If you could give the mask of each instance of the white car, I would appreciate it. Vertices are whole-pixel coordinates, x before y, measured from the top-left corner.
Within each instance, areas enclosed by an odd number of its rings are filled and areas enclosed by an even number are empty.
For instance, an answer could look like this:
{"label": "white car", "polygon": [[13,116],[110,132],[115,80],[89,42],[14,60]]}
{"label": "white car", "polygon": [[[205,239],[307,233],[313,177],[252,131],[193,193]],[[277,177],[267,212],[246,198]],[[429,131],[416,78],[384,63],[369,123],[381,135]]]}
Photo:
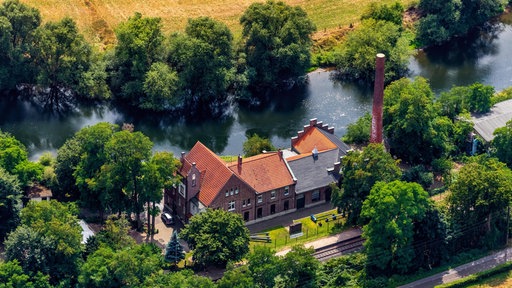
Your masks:
{"label": "white car", "polygon": [[165,225],[169,225],[174,224],[174,220],[172,216],[168,213],[165,212],[161,214],[161,218],[162,220]]}

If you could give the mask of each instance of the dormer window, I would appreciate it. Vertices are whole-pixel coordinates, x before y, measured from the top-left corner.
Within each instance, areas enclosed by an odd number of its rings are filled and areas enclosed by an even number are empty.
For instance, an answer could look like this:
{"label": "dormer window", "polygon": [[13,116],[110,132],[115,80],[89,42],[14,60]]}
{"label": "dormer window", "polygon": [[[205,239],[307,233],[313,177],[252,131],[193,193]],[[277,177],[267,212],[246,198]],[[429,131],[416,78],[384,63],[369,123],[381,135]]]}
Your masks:
{"label": "dormer window", "polygon": [[192,177],[192,186],[195,186],[196,184],[196,174],[193,174]]}

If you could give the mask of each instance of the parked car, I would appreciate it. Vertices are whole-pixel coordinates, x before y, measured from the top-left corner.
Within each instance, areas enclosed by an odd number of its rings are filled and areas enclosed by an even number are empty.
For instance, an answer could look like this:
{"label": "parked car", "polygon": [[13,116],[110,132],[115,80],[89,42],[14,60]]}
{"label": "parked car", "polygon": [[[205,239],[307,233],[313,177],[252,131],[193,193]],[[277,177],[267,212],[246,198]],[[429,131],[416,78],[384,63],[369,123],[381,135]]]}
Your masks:
{"label": "parked car", "polygon": [[174,221],[173,217],[168,213],[164,212],[161,214],[161,218],[162,220],[165,225],[169,225],[174,224]]}

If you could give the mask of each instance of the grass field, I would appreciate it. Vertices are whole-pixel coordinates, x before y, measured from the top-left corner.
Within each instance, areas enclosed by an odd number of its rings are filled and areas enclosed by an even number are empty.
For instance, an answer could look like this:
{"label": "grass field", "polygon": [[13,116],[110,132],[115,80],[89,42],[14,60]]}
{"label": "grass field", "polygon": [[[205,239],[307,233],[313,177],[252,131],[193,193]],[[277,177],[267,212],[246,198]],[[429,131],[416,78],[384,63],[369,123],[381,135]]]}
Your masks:
{"label": "grass field", "polygon": [[281,226],[270,228],[264,231],[268,233],[271,239],[271,243],[261,242],[251,242],[251,247],[258,246],[266,246],[278,251],[297,244],[301,244],[341,232],[343,229],[342,225],[344,220],[339,217],[335,221],[325,222],[326,217],[337,213],[335,208],[328,211],[314,215],[321,220],[322,224],[321,226],[311,221],[310,217],[307,217],[295,220],[293,223],[302,222],[302,230],[304,234],[303,236],[292,239],[290,239],[288,230]]}
{"label": "grass field", "polygon": [[[239,24],[239,19],[242,14],[256,0],[108,0],[20,0],[24,3],[39,9],[44,21],[57,21],[67,16],[76,20],[79,27],[89,41],[95,43],[110,44],[114,42],[115,37],[113,31],[118,24],[134,14],[134,12],[141,12],[144,16],[159,17],[163,19],[164,32],[182,31],[186,25],[187,19],[202,16],[209,16],[227,24],[236,36],[240,35],[241,28]],[[371,2],[394,3],[394,0],[283,0],[288,4],[294,6],[299,5],[305,10],[316,25],[318,30],[316,38],[327,37],[331,31],[347,26],[358,21],[361,14]],[[419,0],[399,0],[406,6]]]}

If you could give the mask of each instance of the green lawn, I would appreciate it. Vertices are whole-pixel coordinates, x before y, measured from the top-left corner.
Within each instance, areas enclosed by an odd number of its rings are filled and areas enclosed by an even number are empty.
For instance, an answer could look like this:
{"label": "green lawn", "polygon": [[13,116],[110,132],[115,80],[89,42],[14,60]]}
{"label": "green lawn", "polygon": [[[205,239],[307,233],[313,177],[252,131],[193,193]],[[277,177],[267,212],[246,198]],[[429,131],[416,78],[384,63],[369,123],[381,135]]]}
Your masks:
{"label": "green lawn", "polygon": [[313,241],[320,238],[339,233],[343,230],[343,220],[339,216],[335,221],[332,220],[325,222],[326,217],[336,213],[336,208],[319,214],[314,215],[319,219],[316,224],[308,217],[294,220],[294,223],[302,222],[302,226],[303,236],[291,239],[290,239],[288,230],[281,226],[270,228],[262,232],[270,235],[271,243],[251,241],[251,247],[264,245],[273,249],[279,251],[297,244],[301,244]]}

